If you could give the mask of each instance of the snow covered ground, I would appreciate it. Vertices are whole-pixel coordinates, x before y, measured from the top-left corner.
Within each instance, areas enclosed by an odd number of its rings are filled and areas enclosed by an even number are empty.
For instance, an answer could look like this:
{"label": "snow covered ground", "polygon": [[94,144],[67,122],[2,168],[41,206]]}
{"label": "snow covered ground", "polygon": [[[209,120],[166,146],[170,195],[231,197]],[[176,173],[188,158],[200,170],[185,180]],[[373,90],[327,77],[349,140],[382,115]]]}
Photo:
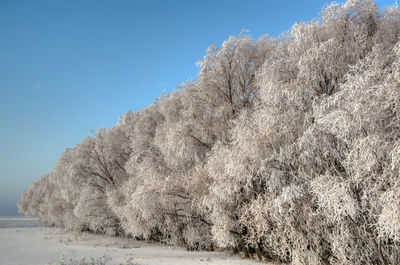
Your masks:
{"label": "snow covered ground", "polygon": [[[115,237],[85,233],[80,234],[69,232],[54,228],[36,227],[39,223],[34,219],[29,221],[36,222],[36,225],[30,224],[26,224],[29,220],[18,218],[11,218],[7,219],[0,217],[0,236],[0,265],[46,265],[50,261],[58,261],[63,254],[66,258],[80,259],[84,257],[87,259],[100,257],[106,255],[112,259],[108,264],[118,264],[126,261],[129,259],[140,265],[192,265],[196,264],[233,265],[255,265],[260,263],[253,261],[241,259],[239,256],[232,256],[227,253],[213,252],[189,252],[184,249],[175,247],[169,247]],[[12,227],[11,223],[15,226],[24,226],[22,227]]]}

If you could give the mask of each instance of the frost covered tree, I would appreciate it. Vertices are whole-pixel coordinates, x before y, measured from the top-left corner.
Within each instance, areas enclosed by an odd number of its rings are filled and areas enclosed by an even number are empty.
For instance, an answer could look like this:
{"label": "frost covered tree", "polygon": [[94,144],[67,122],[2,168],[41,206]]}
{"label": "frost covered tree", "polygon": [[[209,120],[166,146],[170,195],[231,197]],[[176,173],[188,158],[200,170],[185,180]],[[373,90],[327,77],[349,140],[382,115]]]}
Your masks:
{"label": "frost covered tree", "polygon": [[51,218],[48,214],[49,201],[48,198],[51,197],[52,191],[53,190],[49,182],[49,178],[51,177],[51,173],[42,177],[37,181],[32,184],[27,191],[22,194],[21,199],[18,204],[19,210],[29,216],[36,215],[34,214],[39,214],[43,222],[48,225],[55,225],[51,222]]}
{"label": "frost covered tree", "polygon": [[[127,229],[134,235],[148,238],[157,237],[173,244],[182,244],[194,249],[211,247],[210,226],[205,211],[199,206],[202,196],[208,193],[203,183],[207,181],[206,175],[200,174],[206,157],[214,143],[225,138],[232,121],[242,108],[250,107],[256,95],[255,73],[273,47],[273,41],[263,37],[256,43],[249,36],[241,36],[237,38],[231,38],[223,44],[223,49],[212,48],[202,63],[198,82],[188,83],[175,93],[161,97],[159,102],[138,114],[137,128],[133,136],[131,146],[133,153],[126,166],[131,178],[122,190],[122,207],[116,207],[117,212],[130,215],[122,218],[127,220]],[[146,224],[146,228],[139,224]],[[151,200],[148,196],[153,196]]]}
{"label": "frost covered tree", "polygon": [[[124,167],[125,162],[129,156],[129,146],[125,143],[128,139],[124,132],[118,126],[107,131],[101,130],[92,138],[88,138],[73,149],[67,149],[60,159],[54,171],[50,174],[43,177],[39,182],[24,193],[19,204],[20,210],[28,214],[39,214],[46,223],[74,230],[87,230],[114,234],[119,232],[119,222],[107,203],[107,196],[123,182],[127,177]],[[33,204],[32,198],[39,201]]]}
{"label": "frost covered tree", "polygon": [[321,17],[310,22],[297,24],[277,39],[264,36],[255,41],[246,35],[231,37],[219,48],[212,46],[199,64],[200,69],[197,80],[185,83],[174,92],[160,97],[154,104],[138,112],[127,112],[111,130],[102,129],[62,155],[54,171],[35,182],[22,196],[19,207],[26,214],[39,214],[46,224],[70,229],[119,234],[197,249],[227,249],[244,252],[245,256],[285,263],[302,264],[400,264],[399,172],[400,136],[399,94],[400,14],[397,5],[380,11],[373,0],[350,0],[343,4],[331,4],[322,10]]}
{"label": "frost covered tree", "polygon": [[161,207],[158,207],[161,198],[157,195],[155,186],[159,183],[158,178],[163,176],[157,173],[163,171],[164,165],[158,149],[154,144],[154,138],[157,125],[161,121],[161,116],[158,111],[158,106],[155,104],[135,114],[130,113],[123,120],[131,119],[129,131],[129,146],[132,151],[125,165],[126,172],[129,174],[129,178],[116,192],[113,197],[109,197],[109,203],[121,221],[122,227],[127,233],[139,238],[154,239],[160,237],[160,227],[163,223],[163,215],[158,213]]}
{"label": "frost covered tree", "polygon": [[119,221],[117,217],[110,208],[107,202],[108,195],[113,193],[128,177],[124,167],[130,155],[130,149],[128,145],[129,139],[125,132],[117,126],[109,130],[99,130],[93,138],[88,138],[83,142],[77,146],[77,156],[74,165],[75,174],[80,177],[81,181],[85,184],[78,203],[75,209],[75,213],[80,220],[85,220],[89,230],[111,233],[119,233]]}
{"label": "frost covered tree", "polygon": [[[341,257],[335,252],[330,232],[331,226],[327,224],[328,217],[319,212],[318,201],[310,175],[315,164],[310,164],[306,170],[303,158],[326,159],[325,164],[333,170],[341,171],[342,164],[334,156],[342,156],[343,147],[341,142],[333,142],[339,150],[329,152],[325,141],[315,135],[305,140],[311,128],[317,127],[315,109],[326,99],[340,92],[347,84],[350,70],[370,56],[381,45],[387,50],[392,49],[397,40],[396,36],[398,28],[398,8],[388,9],[380,15],[374,1],[349,1],[343,5],[334,4],[323,10],[321,22],[314,22],[295,25],[278,43],[276,59],[265,63],[258,74],[260,102],[249,112],[245,112],[236,121],[236,125],[232,132],[232,141],[227,145],[220,145],[214,149],[208,163],[209,174],[214,181],[206,202],[214,207],[212,214],[214,239],[222,246],[238,246],[246,244],[250,252],[256,252],[260,259],[272,259],[282,261],[291,261],[297,264],[317,264],[344,263],[355,264],[356,259],[360,260],[379,253],[379,249],[385,251],[383,247],[366,248],[362,251],[354,251],[354,259],[348,261],[350,247],[340,242],[343,252]],[[345,211],[351,211],[341,202],[352,196],[348,194],[341,194],[326,200]],[[316,154],[302,148],[304,143],[310,144],[312,142],[320,144],[325,148]],[[389,260],[385,258],[369,259],[371,263],[384,264]],[[334,194],[347,190],[338,185],[336,189],[330,189]],[[334,185],[329,178],[320,180],[328,187]],[[393,253],[393,246],[386,252]],[[346,104],[350,109],[356,105]],[[395,264],[393,255],[390,262]],[[358,122],[352,121],[355,127]],[[341,115],[337,115],[338,119],[342,119]],[[327,194],[325,189],[321,194]],[[357,160],[357,156],[351,159]]]}
{"label": "frost covered tree", "polygon": [[399,58],[399,42],[391,50],[382,45],[377,45],[369,55],[351,70],[340,92],[324,100],[316,109],[316,122],[307,132],[300,143],[308,155],[302,157],[304,167],[302,171],[306,172],[311,181],[311,190],[315,195],[319,213],[326,218],[325,226],[331,226],[329,233],[333,253],[337,259],[336,264],[360,264],[361,260],[374,264],[395,264],[400,262],[397,242],[398,232],[398,213],[393,211],[397,207],[398,167],[398,110]]}

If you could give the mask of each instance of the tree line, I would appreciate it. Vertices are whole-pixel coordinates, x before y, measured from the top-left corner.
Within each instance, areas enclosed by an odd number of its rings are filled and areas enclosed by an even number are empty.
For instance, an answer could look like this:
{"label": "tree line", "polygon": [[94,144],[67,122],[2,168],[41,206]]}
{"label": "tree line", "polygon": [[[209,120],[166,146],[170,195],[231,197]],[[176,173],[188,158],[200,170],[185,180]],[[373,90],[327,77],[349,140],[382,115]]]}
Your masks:
{"label": "tree line", "polygon": [[40,178],[24,192],[18,204],[20,211],[28,215],[39,214],[44,224],[79,231],[88,231],[157,241],[194,250],[228,249],[260,260],[297,264],[400,264],[400,35],[400,13],[397,5],[381,10],[373,0],[350,0],[343,4],[332,4],[322,9],[320,17],[308,23],[295,24],[290,30],[275,38],[264,36],[256,40],[245,34],[230,38],[219,47],[210,47],[201,63],[196,81],[186,83],[170,94],[162,95],[154,104],[137,112],[126,112],[114,128],[99,130],[73,148],[65,150],[53,172]]}

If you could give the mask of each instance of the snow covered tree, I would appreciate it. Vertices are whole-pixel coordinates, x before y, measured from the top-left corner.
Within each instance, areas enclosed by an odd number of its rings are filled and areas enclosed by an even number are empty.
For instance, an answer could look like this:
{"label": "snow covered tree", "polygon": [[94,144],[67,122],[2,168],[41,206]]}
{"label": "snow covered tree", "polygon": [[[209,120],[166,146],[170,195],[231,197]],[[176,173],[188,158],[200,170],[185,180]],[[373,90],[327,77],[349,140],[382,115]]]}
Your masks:
{"label": "snow covered tree", "polygon": [[365,261],[372,264],[395,264],[399,262],[398,239],[398,214],[393,211],[396,204],[398,181],[398,162],[397,164],[399,133],[398,122],[399,116],[398,101],[399,69],[398,56],[400,55],[399,44],[389,49],[382,45],[377,45],[369,55],[351,70],[340,92],[322,101],[321,105],[315,108],[316,118],[315,123],[304,136],[301,143],[305,153],[302,157],[303,170],[311,179],[311,188],[317,199],[318,212],[326,217],[326,227],[331,226],[329,237],[337,264],[360,264]]}
{"label": "snow covered tree", "polygon": [[[369,249],[357,252],[351,262],[346,261],[335,252],[328,222],[328,217],[319,212],[318,201],[310,175],[315,168],[316,164],[310,164],[305,168],[304,157],[310,157],[316,160],[326,159],[325,166],[340,172],[342,166],[336,156],[343,157],[343,142],[330,142],[316,135],[306,138],[311,129],[322,129],[316,123],[315,109],[326,99],[340,92],[348,81],[348,72],[375,52],[376,47],[383,43],[388,51],[395,44],[393,36],[399,30],[391,25],[388,29],[388,20],[396,22],[397,11],[391,9],[380,15],[374,1],[350,1],[343,5],[332,5],[323,10],[321,23],[317,21],[296,25],[286,35],[282,36],[272,60],[266,62],[257,75],[260,99],[253,111],[241,114],[232,133],[232,140],[226,145],[221,145],[215,148],[208,164],[209,173],[213,181],[210,196],[205,199],[213,208],[212,216],[214,238],[221,246],[237,246],[244,243],[261,258],[292,262],[302,264],[353,263],[357,260],[364,260],[361,253],[378,253]],[[328,187],[336,187],[338,195],[326,199],[344,212],[354,212],[351,207],[351,196],[340,192],[346,190],[340,185],[335,185],[330,178],[320,179]],[[313,142],[320,144],[324,149],[316,153],[304,150],[302,146]],[[370,259],[371,263],[388,262],[387,258]],[[338,150],[331,152],[327,143],[334,144]],[[340,244],[340,248],[350,251],[344,244]],[[344,201],[350,202],[347,206],[341,207]],[[353,104],[347,104],[348,108],[354,108]],[[353,120],[353,126],[359,124]],[[320,194],[327,194],[324,189]],[[389,33],[381,34],[381,30]],[[338,119],[344,118],[338,114]]]}
{"label": "snow covered tree", "polygon": [[19,207],[26,214],[39,214],[46,224],[78,230],[130,235],[138,239],[149,239],[193,249],[209,249],[220,248],[242,251],[249,257],[256,255],[261,260],[298,264],[400,264],[400,222],[399,206],[400,116],[400,62],[400,14],[397,5],[380,11],[373,0],[350,0],[343,4],[332,4],[323,9],[319,19],[295,25],[276,40],[265,36],[255,41],[245,34],[230,38],[219,48],[211,46],[201,63],[197,81],[186,83],[147,108],[137,112],[127,112],[111,130],[102,129],[73,148],[65,151],[54,171],[35,182],[22,196]]}

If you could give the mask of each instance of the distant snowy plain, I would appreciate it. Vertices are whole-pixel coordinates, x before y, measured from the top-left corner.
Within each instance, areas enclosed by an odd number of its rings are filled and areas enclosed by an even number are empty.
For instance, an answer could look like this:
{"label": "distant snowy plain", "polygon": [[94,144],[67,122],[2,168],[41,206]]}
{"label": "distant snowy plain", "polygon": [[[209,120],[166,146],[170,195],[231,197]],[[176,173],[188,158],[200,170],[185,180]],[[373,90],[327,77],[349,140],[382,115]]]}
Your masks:
{"label": "distant snowy plain", "polygon": [[47,228],[42,226],[37,218],[9,217],[4,217],[0,216],[0,265],[46,265],[50,262],[58,261],[63,256],[68,259],[70,258],[77,260],[84,258],[89,261],[91,257],[96,259],[105,255],[112,259],[108,265],[119,264],[125,262],[129,259],[133,260],[138,265],[182,265],[208,264],[221,265],[244,265],[257,264],[257,262],[242,259],[238,256],[232,256],[227,253],[215,252],[189,252],[182,248],[174,247],[169,247],[116,237],[112,237],[87,233],[76,233],[68,232],[55,228]]}

